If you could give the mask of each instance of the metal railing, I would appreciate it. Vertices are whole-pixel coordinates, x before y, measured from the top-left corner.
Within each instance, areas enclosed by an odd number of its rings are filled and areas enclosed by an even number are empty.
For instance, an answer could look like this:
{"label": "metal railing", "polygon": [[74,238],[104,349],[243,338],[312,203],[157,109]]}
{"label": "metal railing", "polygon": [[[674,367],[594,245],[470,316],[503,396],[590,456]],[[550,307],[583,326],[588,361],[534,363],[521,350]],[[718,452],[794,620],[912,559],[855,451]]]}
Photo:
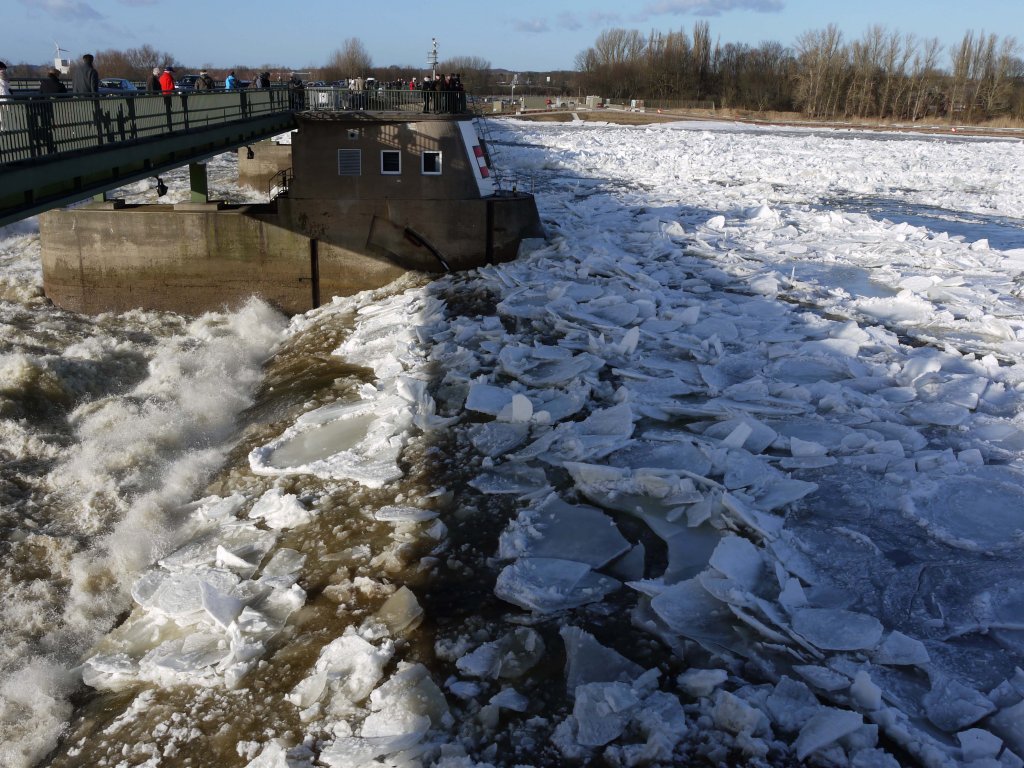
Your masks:
{"label": "metal railing", "polygon": [[291,110],[293,106],[286,89],[274,89],[161,94],[115,95],[77,95],[33,96],[0,100],[0,165],[92,149],[118,143],[148,139],[215,126]]}
{"label": "metal railing", "polygon": [[305,88],[305,109],[315,111],[425,112],[447,114],[468,112],[467,97],[464,92],[446,91],[427,91],[403,89],[374,89],[359,91],[354,91],[344,88],[318,86]]}

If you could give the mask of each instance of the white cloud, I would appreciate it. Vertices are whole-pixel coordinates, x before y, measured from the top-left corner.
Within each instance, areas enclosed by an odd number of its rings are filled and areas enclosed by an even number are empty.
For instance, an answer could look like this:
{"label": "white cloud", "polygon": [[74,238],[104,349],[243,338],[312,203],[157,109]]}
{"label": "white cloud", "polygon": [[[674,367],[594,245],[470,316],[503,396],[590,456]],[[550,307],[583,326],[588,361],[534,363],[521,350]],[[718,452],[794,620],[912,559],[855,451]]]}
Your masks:
{"label": "white cloud", "polygon": [[785,8],[784,0],[659,0],[658,2],[648,3],[639,14],[639,18],[645,19],[652,16],[675,15],[717,16],[728,12],[746,10],[767,13],[780,12]]}
{"label": "white cloud", "polygon": [[531,20],[516,20],[512,23],[516,29],[522,32],[531,33],[543,33],[549,31],[549,27],[547,21],[542,19],[533,19]]}
{"label": "white cloud", "polygon": [[22,4],[35,11],[40,11],[45,14],[55,16],[64,21],[83,21],[100,20],[105,17],[98,12],[88,3],[81,0],[21,0]]}

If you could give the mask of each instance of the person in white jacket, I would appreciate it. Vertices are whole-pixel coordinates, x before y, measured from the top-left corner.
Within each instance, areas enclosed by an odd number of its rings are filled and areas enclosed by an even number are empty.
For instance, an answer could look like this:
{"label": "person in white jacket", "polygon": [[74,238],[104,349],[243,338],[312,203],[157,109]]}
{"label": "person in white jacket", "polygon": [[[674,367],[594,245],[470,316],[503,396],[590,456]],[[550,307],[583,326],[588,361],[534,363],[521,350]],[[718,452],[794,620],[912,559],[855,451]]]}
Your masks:
{"label": "person in white jacket", "polygon": [[0,60],[0,97],[12,97],[12,92],[9,84],[6,64]]}
{"label": "person in white jacket", "polygon": [[[13,96],[8,79],[6,64],[0,60],[0,102],[10,100]],[[0,130],[4,130],[5,115],[6,107],[0,106]]]}

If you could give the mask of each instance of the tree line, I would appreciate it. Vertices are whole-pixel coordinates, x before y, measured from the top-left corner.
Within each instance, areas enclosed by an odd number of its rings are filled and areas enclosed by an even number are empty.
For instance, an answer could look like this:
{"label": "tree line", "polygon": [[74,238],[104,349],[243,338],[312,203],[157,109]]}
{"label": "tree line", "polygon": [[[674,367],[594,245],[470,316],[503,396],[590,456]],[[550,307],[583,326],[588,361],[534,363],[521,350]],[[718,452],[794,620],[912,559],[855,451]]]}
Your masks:
{"label": "tree line", "polygon": [[720,107],[760,111],[798,111],[815,118],[832,119],[857,117],[914,120],[932,116],[968,121],[1024,117],[1024,66],[1016,38],[967,31],[958,45],[946,48],[936,39],[922,39],[873,25],[860,38],[847,42],[835,25],[801,34],[792,49],[772,41],[757,46],[712,42],[708,22],[697,22],[691,31],[653,32],[646,36],[638,31],[615,28],[601,32],[593,46],[579,53],[575,61],[580,87],[590,93],[614,99],[709,101]]}
{"label": "tree line", "polygon": [[[574,71],[519,73],[515,93],[597,95],[614,100],[642,99],[649,102],[713,102],[716,107],[754,111],[797,111],[818,119],[867,118],[915,120],[929,117],[971,122],[1006,117],[1024,120],[1024,65],[1016,38],[967,31],[958,45],[945,47],[936,38],[924,39],[872,25],[857,39],[846,41],[835,25],[801,34],[791,49],[773,41],[754,46],[714,41],[709,24],[701,20],[690,30],[648,33],[614,27],[601,32],[592,46],[576,55]],[[422,66],[374,66],[369,52],[359,38],[349,38],[320,65],[307,67],[303,79],[330,82],[360,76],[386,81],[418,79],[429,70]],[[155,66],[188,70],[168,52],[146,45],[133,49],[96,51],[95,63],[102,76],[117,76],[142,82]],[[437,72],[459,73],[468,92],[491,95],[511,86],[511,73],[492,69],[490,62],[475,56],[456,56],[438,63]],[[264,62],[258,66],[237,65],[237,73],[264,71],[288,74],[293,68]],[[49,68],[21,64],[11,68],[11,77],[40,77]],[[225,76],[228,69],[204,65],[215,78]]]}

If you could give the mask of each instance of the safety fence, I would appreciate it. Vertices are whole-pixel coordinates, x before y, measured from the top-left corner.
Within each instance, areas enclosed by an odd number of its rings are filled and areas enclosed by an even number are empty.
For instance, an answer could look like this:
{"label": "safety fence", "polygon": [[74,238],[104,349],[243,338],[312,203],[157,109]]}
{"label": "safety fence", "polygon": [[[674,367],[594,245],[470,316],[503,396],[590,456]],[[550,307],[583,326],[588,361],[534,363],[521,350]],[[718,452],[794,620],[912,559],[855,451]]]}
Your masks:
{"label": "safety fence", "polygon": [[305,92],[305,109],[315,111],[424,112],[446,114],[467,112],[467,95],[461,91],[423,91],[416,89],[374,89],[353,91],[345,88],[331,87],[306,87]]}
{"label": "safety fence", "polygon": [[103,95],[37,95],[0,100],[0,165],[74,152],[80,152],[118,143],[149,139],[207,128],[300,108],[294,94],[283,88],[274,89],[158,94],[142,94],[131,96]]}

